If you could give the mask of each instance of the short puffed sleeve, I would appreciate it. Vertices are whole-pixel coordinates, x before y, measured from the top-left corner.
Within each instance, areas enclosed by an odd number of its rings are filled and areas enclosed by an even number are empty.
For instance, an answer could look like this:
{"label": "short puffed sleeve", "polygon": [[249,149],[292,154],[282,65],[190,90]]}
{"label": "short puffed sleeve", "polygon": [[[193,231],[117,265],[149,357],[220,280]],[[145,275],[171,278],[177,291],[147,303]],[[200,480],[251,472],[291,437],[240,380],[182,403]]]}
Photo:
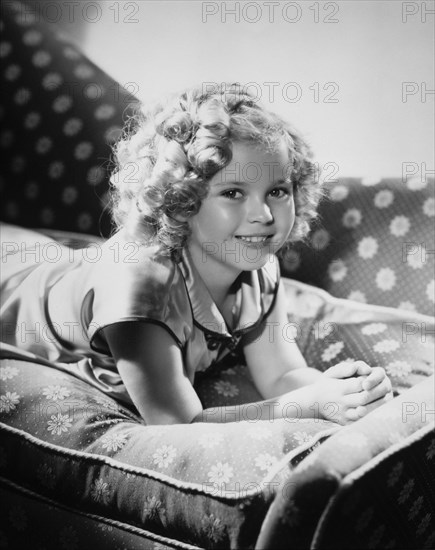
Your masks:
{"label": "short puffed sleeve", "polygon": [[192,331],[193,322],[190,304],[184,280],[176,264],[171,258],[159,254],[155,249],[124,240],[112,238],[103,247],[101,258],[91,275],[90,290],[85,300],[83,311],[83,324],[86,326],[92,349],[105,353],[109,352],[102,329],[116,323],[129,321],[148,322],[159,324],[171,334],[181,348],[188,339]]}

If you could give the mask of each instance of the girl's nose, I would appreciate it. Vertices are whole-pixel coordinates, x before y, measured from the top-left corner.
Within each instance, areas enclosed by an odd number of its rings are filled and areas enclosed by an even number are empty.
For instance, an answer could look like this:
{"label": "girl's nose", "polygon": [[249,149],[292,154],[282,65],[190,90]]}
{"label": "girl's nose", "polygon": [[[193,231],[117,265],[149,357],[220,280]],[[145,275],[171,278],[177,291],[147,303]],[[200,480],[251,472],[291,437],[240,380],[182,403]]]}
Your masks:
{"label": "girl's nose", "polygon": [[269,206],[266,202],[262,201],[251,201],[248,207],[249,208],[248,215],[248,221],[252,223],[259,223],[268,224],[272,223],[274,219],[271,210]]}

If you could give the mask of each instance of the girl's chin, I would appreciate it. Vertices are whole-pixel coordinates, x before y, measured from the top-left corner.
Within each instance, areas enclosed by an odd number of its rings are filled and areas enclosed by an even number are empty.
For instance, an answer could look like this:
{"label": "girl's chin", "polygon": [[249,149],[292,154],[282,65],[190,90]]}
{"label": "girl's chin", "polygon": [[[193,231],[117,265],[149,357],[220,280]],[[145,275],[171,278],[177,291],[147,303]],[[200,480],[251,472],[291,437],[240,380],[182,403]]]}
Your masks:
{"label": "girl's chin", "polygon": [[241,253],[239,258],[236,258],[234,254],[233,258],[228,258],[228,263],[242,271],[252,271],[257,270],[262,268],[269,262],[274,262],[275,254],[271,252],[257,249],[257,251],[250,250],[249,253]]}
{"label": "girl's chin", "polygon": [[283,245],[275,242],[251,243],[247,243],[238,241],[236,249],[240,257],[248,261],[252,261],[254,262],[261,259],[261,258],[276,254]]}
{"label": "girl's chin", "polygon": [[265,266],[268,262],[274,262],[276,253],[281,247],[274,243],[269,243],[265,245],[262,243],[251,243],[247,244],[228,240],[220,243],[208,243],[207,247],[204,247],[202,251],[202,258],[203,262],[208,260],[215,261],[220,264],[224,264],[239,271],[252,271],[260,269]]}

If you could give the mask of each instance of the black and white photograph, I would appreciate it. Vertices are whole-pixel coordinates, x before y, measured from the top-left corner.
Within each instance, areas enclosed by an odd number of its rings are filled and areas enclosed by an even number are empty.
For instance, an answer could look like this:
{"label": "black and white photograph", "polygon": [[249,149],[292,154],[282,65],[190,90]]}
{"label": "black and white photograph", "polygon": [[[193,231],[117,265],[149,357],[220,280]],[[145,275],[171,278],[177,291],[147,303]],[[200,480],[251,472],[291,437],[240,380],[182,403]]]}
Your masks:
{"label": "black and white photograph", "polygon": [[190,0],[3,0],[0,6],[0,152],[0,240],[0,548],[16,550],[410,550],[435,549],[435,1],[386,0],[211,1]]}

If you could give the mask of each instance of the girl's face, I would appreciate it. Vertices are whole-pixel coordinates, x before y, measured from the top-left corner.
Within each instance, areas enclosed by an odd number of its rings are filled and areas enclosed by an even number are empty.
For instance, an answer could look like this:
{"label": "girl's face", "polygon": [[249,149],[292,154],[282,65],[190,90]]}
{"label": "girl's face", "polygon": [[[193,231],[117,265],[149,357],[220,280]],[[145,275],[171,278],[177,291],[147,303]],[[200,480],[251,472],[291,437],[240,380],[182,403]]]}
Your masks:
{"label": "girl's face", "polygon": [[233,157],[231,163],[212,177],[209,182],[209,192],[197,214],[188,220],[191,230],[187,245],[195,264],[200,271],[220,276],[222,269],[231,270],[235,276],[246,270],[255,270],[263,267],[286,241],[294,224],[295,210],[292,185],[289,176],[291,171],[287,150],[283,141],[277,152],[270,153],[252,144],[236,141],[233,145]]}

